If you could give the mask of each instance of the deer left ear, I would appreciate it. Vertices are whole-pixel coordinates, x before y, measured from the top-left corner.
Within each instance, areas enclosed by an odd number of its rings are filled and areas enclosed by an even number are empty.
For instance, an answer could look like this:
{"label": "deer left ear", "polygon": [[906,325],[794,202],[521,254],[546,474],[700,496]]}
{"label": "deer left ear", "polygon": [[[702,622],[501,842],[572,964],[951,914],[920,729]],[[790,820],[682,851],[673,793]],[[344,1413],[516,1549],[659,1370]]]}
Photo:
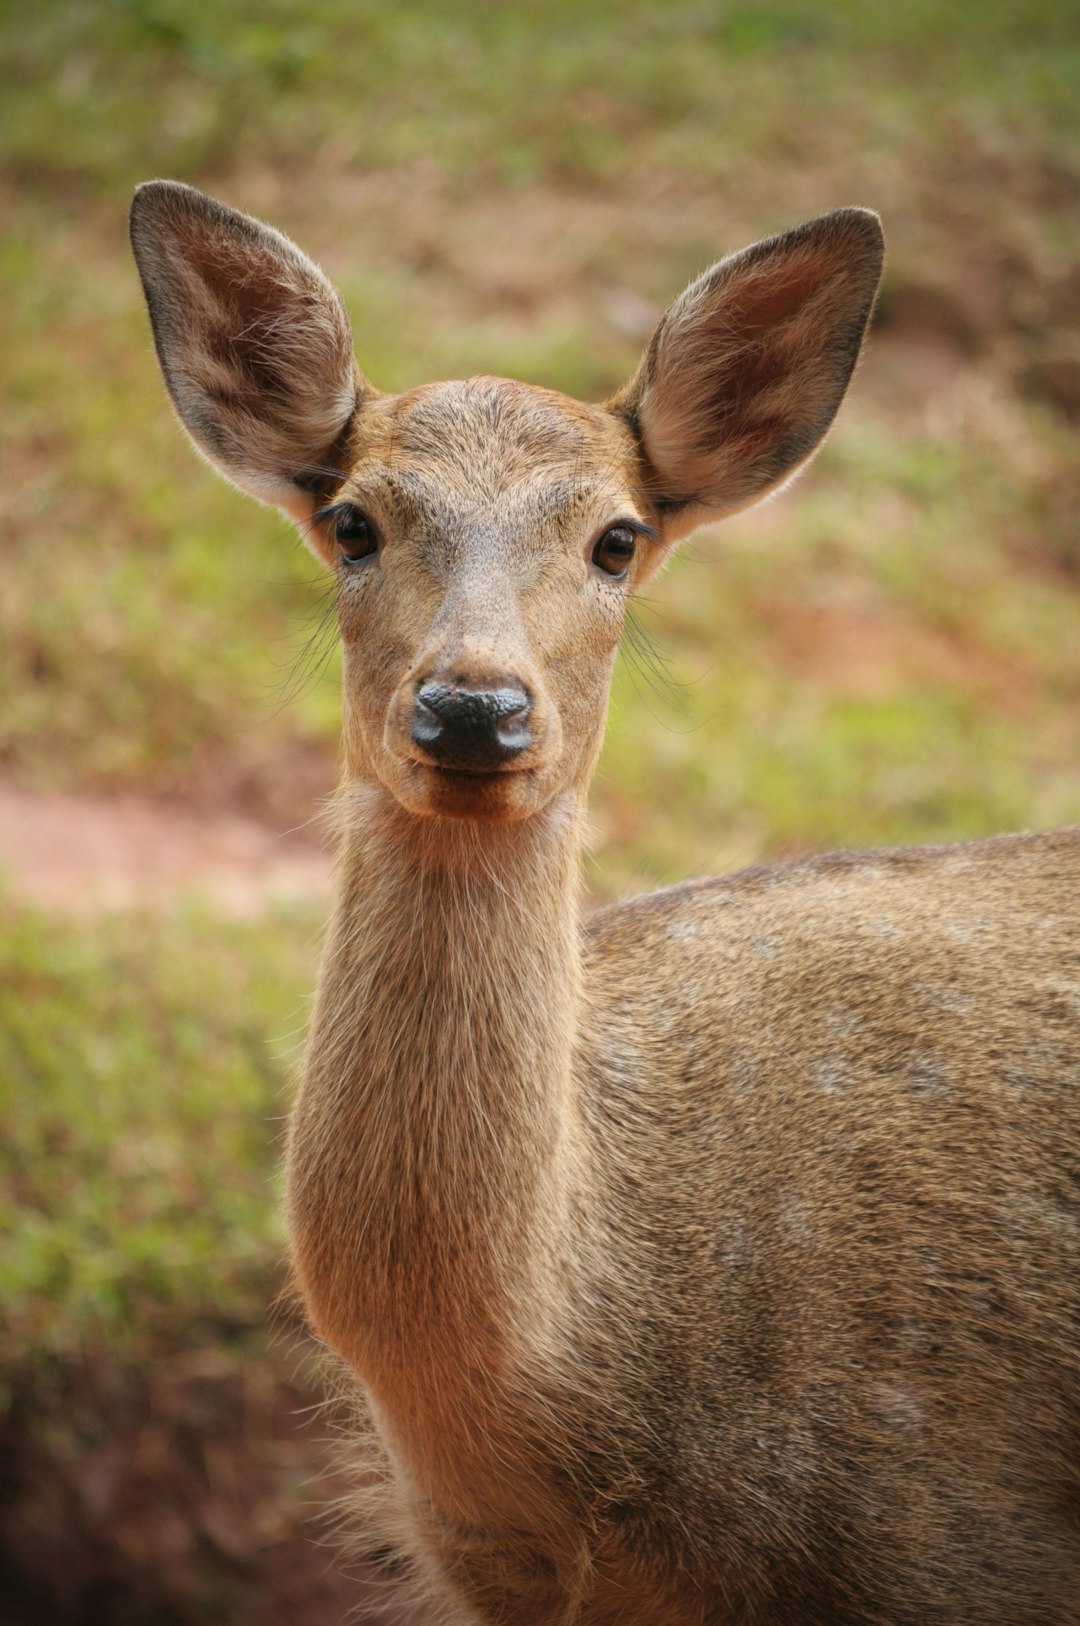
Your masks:
{"label": "deer left ear", "polygon": [[877,291],[883,260],[883,236],[878,216],[866,209],[846,208],[823,215],[787,233],[766,239],[719,262],[688,288],[662,318],[635,377],[609,405],[632,423],[641,444],[654,497],[665,520],[665,538],[673,541],[707,521],[749,506],[790,479],[811,457],[829,429],[853,372]]}

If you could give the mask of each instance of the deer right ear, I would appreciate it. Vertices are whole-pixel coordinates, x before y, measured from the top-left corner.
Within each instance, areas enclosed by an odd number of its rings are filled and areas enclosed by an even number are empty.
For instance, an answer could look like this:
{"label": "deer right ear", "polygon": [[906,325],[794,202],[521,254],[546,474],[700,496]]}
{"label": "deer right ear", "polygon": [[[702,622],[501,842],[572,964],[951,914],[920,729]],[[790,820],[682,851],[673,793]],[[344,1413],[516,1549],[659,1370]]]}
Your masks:
{"label": "deer right ear", "polygon": [[259,500],[279,506],[302,524],[311,518],[338,470],[352,419],[368,389],[354,363],[349,322],[339,297],[321,271],[281,233],[178,182],[152,181],[137,188],[131,211],[131,239],[149,309],[158,356],[171,399],[194,444],[224,476]]}
{"label": "deer right ear", "polygon": [[609,404],[633,426],[642,449],[650,489],[664,520],[664,537],[673,541],[707,521],[744,508],[785,483],[809,460],[826,434],[850,380],[874,302],[884,257],[880,219],[867,209],[842,208],[721,260],[688,288],[662,318],[634,380]]}

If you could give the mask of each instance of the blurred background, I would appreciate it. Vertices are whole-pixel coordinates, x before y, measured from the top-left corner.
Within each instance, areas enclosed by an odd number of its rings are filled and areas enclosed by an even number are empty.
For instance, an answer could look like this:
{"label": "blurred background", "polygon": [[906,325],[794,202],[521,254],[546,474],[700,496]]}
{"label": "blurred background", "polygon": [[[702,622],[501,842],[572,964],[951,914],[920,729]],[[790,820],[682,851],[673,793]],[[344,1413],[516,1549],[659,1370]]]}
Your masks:
{"label": "blurred background", "polygon": [[338,667],[325,583],[287,525],[227,488],[197,461],[170,417],[125,236],[132,186],[156,174],[186,179],[291,233],[343,289],[365,371],[383,389],[487,370],[599,398],[623,381],[664,304],[718,255],[840,203],[876,206],[890,239],[887,278],[868,353],[827,447],[794,491],[691,542],[642,604],[620,668],[594,809],[588,885],[597,897],[825,845],[937,840],[1080,819],[1080,20],[1073,0],[641,0],[550,0],[542,7],[428,0],[11,0],[2,8],[0,719],[0,1618],[9,1626],[333,1625],[368,1594],[304,1533],[341,1483],[330,1466],[318,1371],[285,1300],[277,1193],[279,1142],[314,974],[330,869],[314,813],[334,781]]}

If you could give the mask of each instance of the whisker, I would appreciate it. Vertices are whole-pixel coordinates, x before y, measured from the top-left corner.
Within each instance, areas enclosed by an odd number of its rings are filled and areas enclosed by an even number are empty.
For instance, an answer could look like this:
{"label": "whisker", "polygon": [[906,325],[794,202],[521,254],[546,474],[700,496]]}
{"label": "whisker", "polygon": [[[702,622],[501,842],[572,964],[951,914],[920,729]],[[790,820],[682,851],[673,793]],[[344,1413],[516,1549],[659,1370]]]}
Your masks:
{"label": "whisker", "polygon": [[317,682],[333,655],[336,645],[336,618],[337,596],[334,581],[325,576],[305,582],[280,584],[304,592],[307,602],[299,627],[302,640],[299,649],[295,649],[296,624],[278,640],[287,646],[288,654],[279,664],[282,679],[273,685],[278,702],[268,714],[269,719],[275,717],[295,702]]}
{"label": "whisker", "polygon": [[[702,728],[708,719],[698,703],[698,681],[679,679],[672,670],[668,657],[659,648],[641,613],[642,608],[651,613],[649,602],[638,598],[629,608],[619,655],[629,675],[637,698],[652,718],[671,733],[692,733]],[[651,696],[667,715],[659,715],[650,703]],[[686,710],[697,711],[698,715],[686,721]]]}

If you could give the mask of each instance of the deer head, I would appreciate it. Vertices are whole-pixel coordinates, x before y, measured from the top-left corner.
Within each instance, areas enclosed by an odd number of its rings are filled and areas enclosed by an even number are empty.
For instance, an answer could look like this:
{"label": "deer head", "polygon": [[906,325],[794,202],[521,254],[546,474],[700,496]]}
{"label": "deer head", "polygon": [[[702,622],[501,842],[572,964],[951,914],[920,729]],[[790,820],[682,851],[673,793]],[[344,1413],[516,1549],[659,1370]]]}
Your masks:
{"label": "deer head", "polygon": [[604,405],[586,405],[545,389],[485,376],[385,395],[367,382],[353,359],[349,322],[339,298],[321,271],[282,234],[177,182],[153,181],[138,189],[132,211],[132,236],[164,376],[178,414],[200,453],[241,489],[288,512],[317,557],[336,575],[345,664],[345,761],[349,776],[380,785],[413,814],[515,821],[585,787],[600,747],[613,661],[630,595],[654,574],[680,536],[777,490],[807,463],[828,430],[853,371],[880,275],[883,238],[876,215],[854,207],[835,211],[720,261],[689,287],[661,319],[634,379]]}

